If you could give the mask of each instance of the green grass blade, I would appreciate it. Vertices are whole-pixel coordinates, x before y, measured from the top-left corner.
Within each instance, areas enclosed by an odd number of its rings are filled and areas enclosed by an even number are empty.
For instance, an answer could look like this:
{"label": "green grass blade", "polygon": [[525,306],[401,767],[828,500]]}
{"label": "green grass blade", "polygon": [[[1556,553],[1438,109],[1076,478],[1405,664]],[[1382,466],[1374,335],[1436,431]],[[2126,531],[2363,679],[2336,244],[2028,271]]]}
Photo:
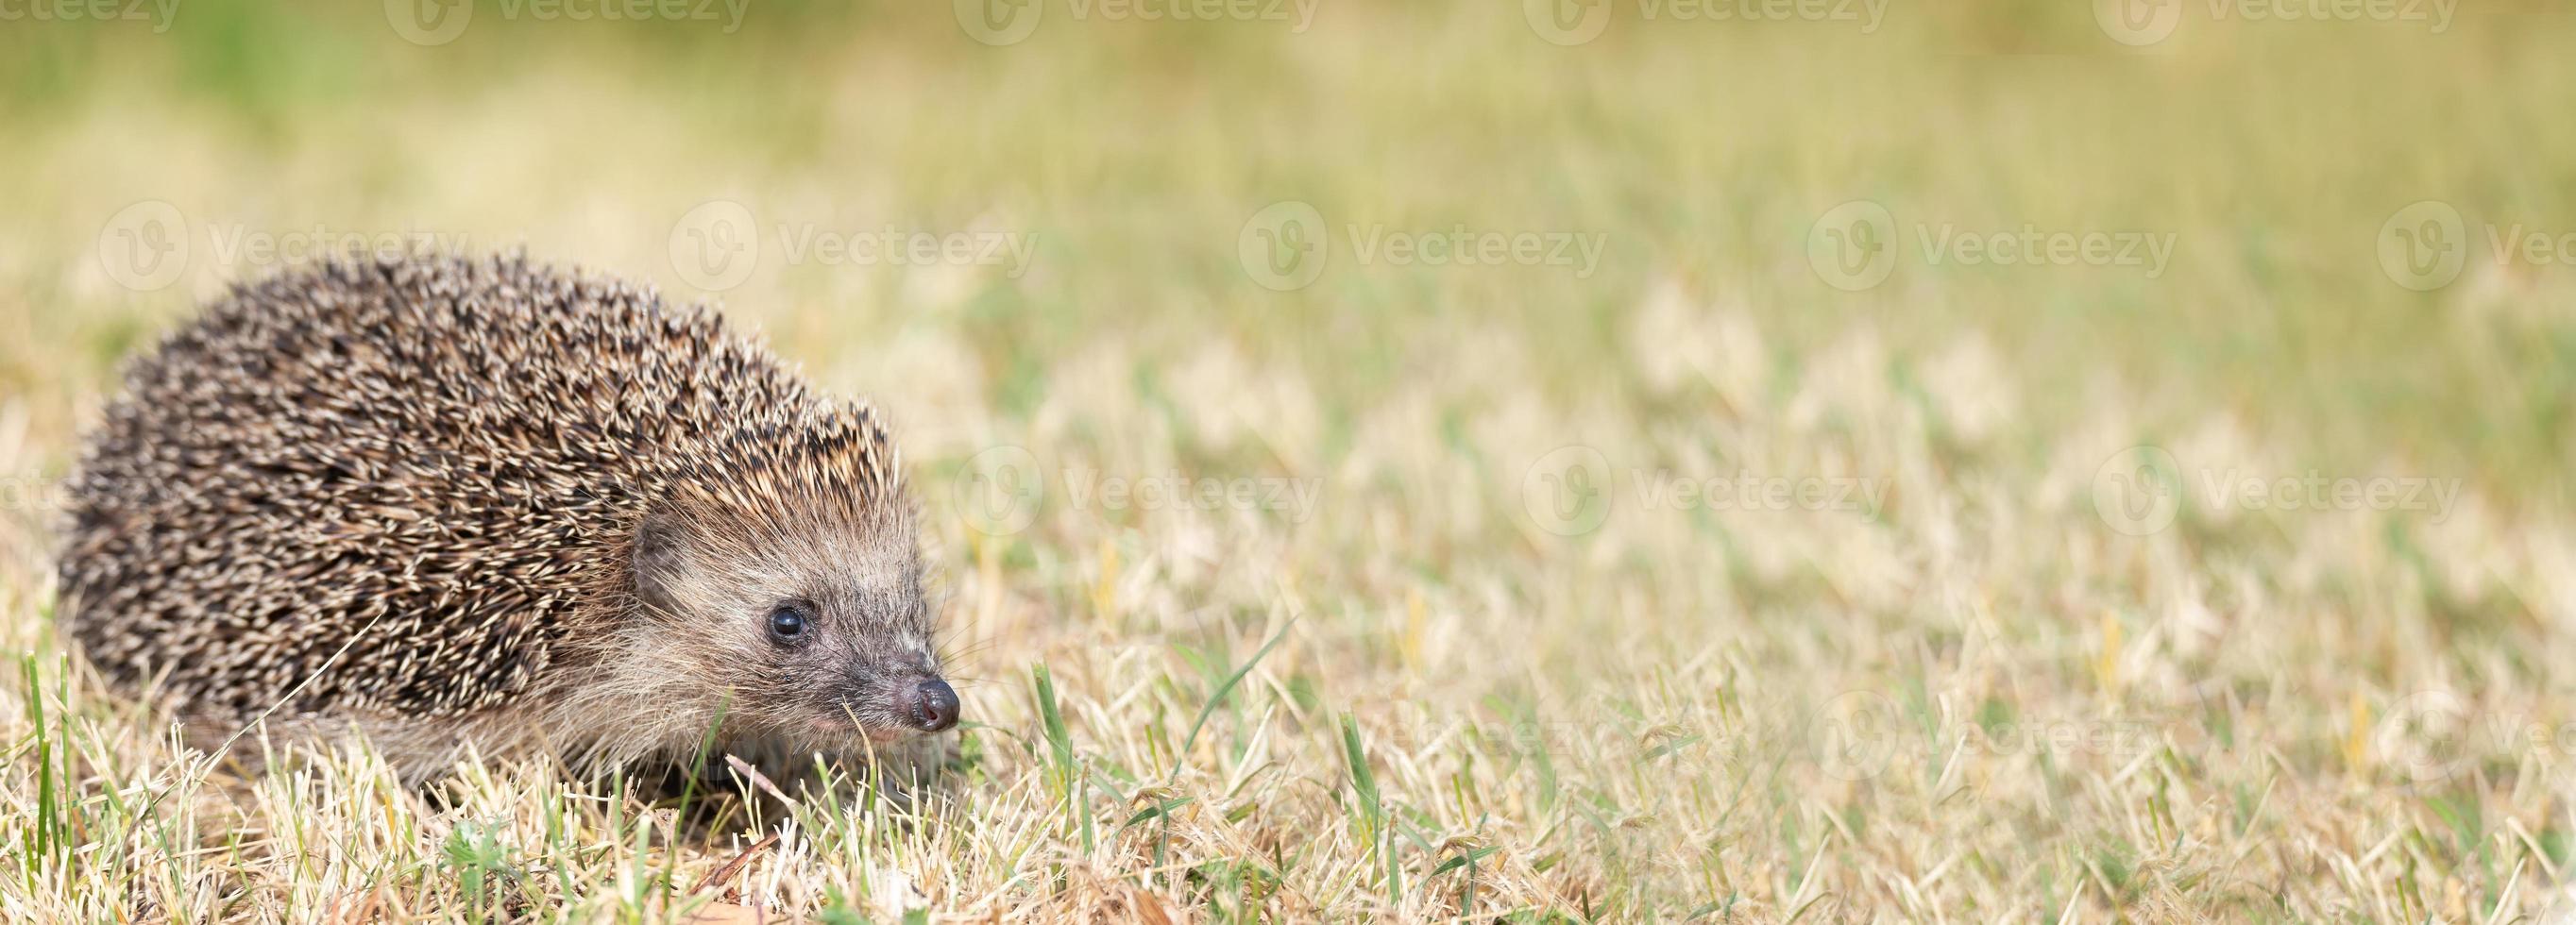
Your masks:
{"label": "green grass blade", "polygon": [[1215,709],[1222,704],[1240,682],[1287,634],[1297,621],[1298,617],[1292,617],[1257,652],[1214,690],[1199,711],[1179,752],[1180,760],[1185,760],[1198,736]]}

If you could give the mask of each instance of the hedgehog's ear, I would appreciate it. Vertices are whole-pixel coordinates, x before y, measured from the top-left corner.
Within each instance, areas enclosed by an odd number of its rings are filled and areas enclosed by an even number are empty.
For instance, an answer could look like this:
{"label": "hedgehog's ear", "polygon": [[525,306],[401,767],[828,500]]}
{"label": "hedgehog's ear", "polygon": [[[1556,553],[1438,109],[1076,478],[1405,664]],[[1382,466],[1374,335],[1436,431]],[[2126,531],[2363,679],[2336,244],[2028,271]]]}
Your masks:
{"label": "hedgehog's ear", "polygon": [[671,602],[671,592],[682,579],[687,566],[688,552],[684,530],[678,518],[666,512],[655,512],[644,517],[636,527],[630,551],[630,561],[637,594],[648,604],[667,607]]}

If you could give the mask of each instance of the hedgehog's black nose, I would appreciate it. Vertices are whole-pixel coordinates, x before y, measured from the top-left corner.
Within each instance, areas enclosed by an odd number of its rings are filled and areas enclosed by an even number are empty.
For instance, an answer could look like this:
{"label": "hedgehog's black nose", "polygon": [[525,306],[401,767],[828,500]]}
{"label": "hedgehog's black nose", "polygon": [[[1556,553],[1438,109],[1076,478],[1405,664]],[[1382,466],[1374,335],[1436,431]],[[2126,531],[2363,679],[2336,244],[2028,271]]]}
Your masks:
{"label": "hedgehog's black nose", "polygon": [[944,680],[932,679],[921,682],[904,697],[903,715],[922,731],[937,732],[952,728],[959,719],[959,701],[953,689]]}

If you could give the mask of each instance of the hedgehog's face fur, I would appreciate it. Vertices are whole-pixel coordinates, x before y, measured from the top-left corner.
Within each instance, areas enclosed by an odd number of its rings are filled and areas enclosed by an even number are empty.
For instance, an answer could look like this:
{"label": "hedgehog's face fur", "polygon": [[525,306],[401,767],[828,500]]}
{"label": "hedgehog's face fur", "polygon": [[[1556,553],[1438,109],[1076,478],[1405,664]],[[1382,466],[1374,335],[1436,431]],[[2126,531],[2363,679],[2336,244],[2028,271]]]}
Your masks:
{"label": "hedgehog's face fur", "polygon": [[879,744],[952,727],[958,719],[958,699],[944,679],[933,645],[935,608],[924,593],[922,568],[909,505],[802,497],[803,491],[687,497],[662,506],[638,526],[631,559],[636,606],[619,635],[617,674],[689,679],[685,686],[652,685],[666,701],[650,708],[690,719],[662,730],[662,735],[701,735],[712,716],[725,739],[742,737],[822,747],[851,745],[861,737]]}

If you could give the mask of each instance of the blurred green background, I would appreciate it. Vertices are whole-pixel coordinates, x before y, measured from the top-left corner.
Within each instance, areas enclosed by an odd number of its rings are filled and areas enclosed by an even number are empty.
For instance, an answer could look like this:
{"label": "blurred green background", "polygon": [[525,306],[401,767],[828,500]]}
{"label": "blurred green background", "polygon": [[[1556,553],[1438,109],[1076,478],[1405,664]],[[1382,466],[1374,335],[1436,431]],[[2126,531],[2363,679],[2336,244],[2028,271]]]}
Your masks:
{"label": "blurred green background", "polygon": [[[1902,346],[1980,331],[2031,390],[2037,434],[2078,423],[2108,382],[2154,397],[2142,420],[2177,427],[2216,410],[2320,467],[2468,475],[2502,498],[2564,505],[2576,352],[2564,266],[2488,260],[2488,226],[2576,231],[2569,17],[2549,8],[2467,4],[2447,21],[2260,21],[2195,1],[2161,40],[2132,47],[2082,2],[1883,3],[1762,19],[1757,5],[1562,4],[1558,16],[1607,16],[1587,42],[1549,41],[1538,4],[1253,4],[1212,22],[1135,18],[1118,5],[1047,3],[1024,38],[993,45],[962,25],[972,4],[689,3],[644,20],[594,15],[624,5],[180,3],[133,20],[0,24],[5,217],[0,220],[0,388],[26,395],[41,432],[58,433],[117,356],[228,278],[262,271],[216,253],[225,234],[429,230],[646,279],[694,296],[669,259],[674,223],[710,199],[745,203],[764,226],[1001,230],[1035,243],[1026,273],[794,264],[768,239],[759,274],[719,296],[809,361],[848,356],[926,316],[966,333],[1003,413],[1026,412],[1053,362],[1112,330],[1151,359],[1226,340],[1253,359],[1305,367],[1334,421],[1385,393],[1414,345],[1490,330],[1528,336],[1530,374],[1556,394],[1625,402],[1623,320],[1663,286],[1755,316],[1784,363],[1862,323]],[[1248,218],[1274,201],[1310,202],[1332,225],[1600,235],[1598,268],[1410,266],[1354,260],[1346,241],[1314,284],[1284,293],[1249,283],[1235,246]],[[2145,232],[2173,235],[2169,268],[1928,264],[1916,250],[1917,227]],[[1886,283],[1855,293],[1824,285],[1804,255],[1819,215],[1859,198],[1897,215],[1904,252]],[[2472,238],[2467,272],[2432,292],[2397,286],[2374,258],[2375,238],[2398,209],[2427,198],[2455,205]],[[122,208],[167,201],[190,221],[195,253],[177,284],[136,292],[101,276],[100,236]],[[406,11],[468,19],[460,34],[412,42],[394,24]]]}

